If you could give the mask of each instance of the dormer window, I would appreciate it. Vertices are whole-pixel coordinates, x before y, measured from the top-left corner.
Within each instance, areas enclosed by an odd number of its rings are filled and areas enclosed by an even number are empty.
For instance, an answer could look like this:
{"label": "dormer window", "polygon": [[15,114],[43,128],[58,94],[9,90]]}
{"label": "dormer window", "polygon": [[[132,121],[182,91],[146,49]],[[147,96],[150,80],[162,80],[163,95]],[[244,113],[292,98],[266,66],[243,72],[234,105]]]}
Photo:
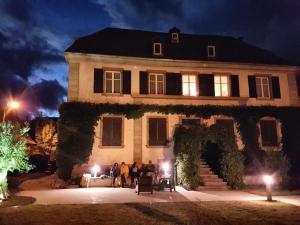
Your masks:
{"label": "dormer window", "polygon": [[216,56],[215,46],[207,46],[207,51],[208,57],[212,58]]}
{"label": "dormer window", "polygon": [[162,43],[153,43],[153,55],[162,55]]}
{"label": "dormer window", "polygon": [[179,41],[179,34],[177,33],[171,33],[171,37],[172,43],[178,43]]}

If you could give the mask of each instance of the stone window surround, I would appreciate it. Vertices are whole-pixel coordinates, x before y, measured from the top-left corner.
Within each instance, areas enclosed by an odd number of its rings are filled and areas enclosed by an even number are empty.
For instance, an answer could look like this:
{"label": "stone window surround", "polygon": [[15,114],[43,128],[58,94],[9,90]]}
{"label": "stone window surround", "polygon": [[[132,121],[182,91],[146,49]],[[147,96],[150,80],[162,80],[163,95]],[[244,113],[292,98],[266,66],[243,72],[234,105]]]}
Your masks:
{"label": "stone window surround", "polygon": [[[268,151],[281,151],[283,146],[282,141],[282,126],[281,122],[277,119],[273,117],[269,117],[267,116],[260,118],[260,119],[257,124],[258,132],[259,130],[258,140],[259,146],[261,150]],[[276,122],[277,134],[278,142],[278,146],[263,146],[262,143],[262,139],[260,125],[260,121],[263,120],[271,120]]]}

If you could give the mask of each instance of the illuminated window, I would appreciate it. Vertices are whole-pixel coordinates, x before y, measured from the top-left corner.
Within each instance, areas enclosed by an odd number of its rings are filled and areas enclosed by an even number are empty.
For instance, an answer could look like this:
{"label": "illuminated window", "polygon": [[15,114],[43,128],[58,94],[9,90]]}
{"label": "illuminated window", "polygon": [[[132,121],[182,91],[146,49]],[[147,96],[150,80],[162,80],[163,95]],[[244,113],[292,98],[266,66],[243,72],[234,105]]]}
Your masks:
{"label": "illuminated window", "polygon": [[154,43],[153,46],[153,54],[156,55],[162,55],[162,44],[160,43]]}
{"label": "illuminated window", "polygon": [[215,46],[207,46],[207,51],[208,57],[215,57],[216,55]]}
{"label": "illuminated window", "polygon": [[182,78],[183,91],[183,95],[188,96],[197,96],[197,94],[196,75],[183,75]]}
{"label": "illuminated window", "polygon": [[164,94],[164,75],[162,74],[149,74],[149,94]]}
{"label": "illuminated window", "polygon": [[215,93],[215,96],[229,96],[229,90],[228,92],[229,88],[228,81],[228,76],[214,76]]}
{"label": "illuminated window", "polygon": [[270,92],[269,77],[256,77],[256,83],[257,97],[260,98],[270,98]]}
{"label": "illuminated window", "polygon": [[105,74],[105,93],[121,93],[121,72],[117,71],[106,71]]}
{"label": "illuminated window", "polygon": [[171,33],[172,42],[174,43],[178,43],[179,41],[179,37],[178,33]]}

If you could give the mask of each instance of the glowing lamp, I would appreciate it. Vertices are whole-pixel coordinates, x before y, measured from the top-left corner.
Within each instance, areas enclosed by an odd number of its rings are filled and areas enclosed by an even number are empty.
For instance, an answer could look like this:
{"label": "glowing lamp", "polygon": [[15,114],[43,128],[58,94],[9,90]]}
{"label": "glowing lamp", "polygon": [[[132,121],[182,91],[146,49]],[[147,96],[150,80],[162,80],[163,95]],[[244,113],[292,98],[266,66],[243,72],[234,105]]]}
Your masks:
{"label": "glowing lamp", "polygon": [[265,182],[266,187],[267,201],[272,201],[272,186],[274,182],[274,180],[272,176],[268,175],[264,175],[263,178],[264,184]]}
{"label": "glowing lamp", "polygon": [[165,162],[162,167],[163,167],[165,177],[166,176],[168,176],[169,175],[170,165],[168,162]]}
{"label": "glowing lamp", "polygon": [[267,184],[273,184],[274,181],[273,180],[272,176],[266,175],[265,176],[264,174],[263,179],[266,185]]}
{"label": "glowing lamp", "polygon": [[18,109],[20,107],[20,103],[16,101],[11,101],[8,103],[8,107],[11,109]]}
{"label": "glowing lamp", "polygon": [[100,166],[99,165],[94,165],[91,169],[92,176],[93,174],[95,178],[96,176],[97,178],[97,174],[100,170]]}

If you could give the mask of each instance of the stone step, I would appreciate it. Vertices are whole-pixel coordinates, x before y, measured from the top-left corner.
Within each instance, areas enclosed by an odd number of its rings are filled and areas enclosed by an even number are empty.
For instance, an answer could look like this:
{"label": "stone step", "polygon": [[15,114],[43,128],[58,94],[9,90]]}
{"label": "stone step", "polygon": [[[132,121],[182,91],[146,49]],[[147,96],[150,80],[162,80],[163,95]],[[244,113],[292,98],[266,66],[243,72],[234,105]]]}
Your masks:
{"label": "stone step", "polygon": [[204,178],[219,178],[220,179],[217,175],[213,174],[204,174],[199,177],[206,179]]}
{"label": "stone step", "polygon": [[228,186],[211,187],[205,186],[199,186],[195,189],[198,191],[226,191],[230,190]]}
{"label": "stone step", "polygon": [[207,181],[205,182],[204,180],[204,185],[207,186],[227,186],[227,184],[225,182],[221,181]]}
{"label": "stone step", "polygon": [[205,178],[201,177],[204,183],[205,182],[223,182],[223,180],[219,178]]}
{"label": "stone step", "polygon": [[223,179],[219,178],[218,175],[214,174],[214,173],[209,166],[205,161],[201,160],[199,164],[199,168],[198,172],[203,182],[203,185],[198,187],[197,190],[200,191],[222,191],[229,190],[229,187],[228,187],[226,182],[223,181]]}

